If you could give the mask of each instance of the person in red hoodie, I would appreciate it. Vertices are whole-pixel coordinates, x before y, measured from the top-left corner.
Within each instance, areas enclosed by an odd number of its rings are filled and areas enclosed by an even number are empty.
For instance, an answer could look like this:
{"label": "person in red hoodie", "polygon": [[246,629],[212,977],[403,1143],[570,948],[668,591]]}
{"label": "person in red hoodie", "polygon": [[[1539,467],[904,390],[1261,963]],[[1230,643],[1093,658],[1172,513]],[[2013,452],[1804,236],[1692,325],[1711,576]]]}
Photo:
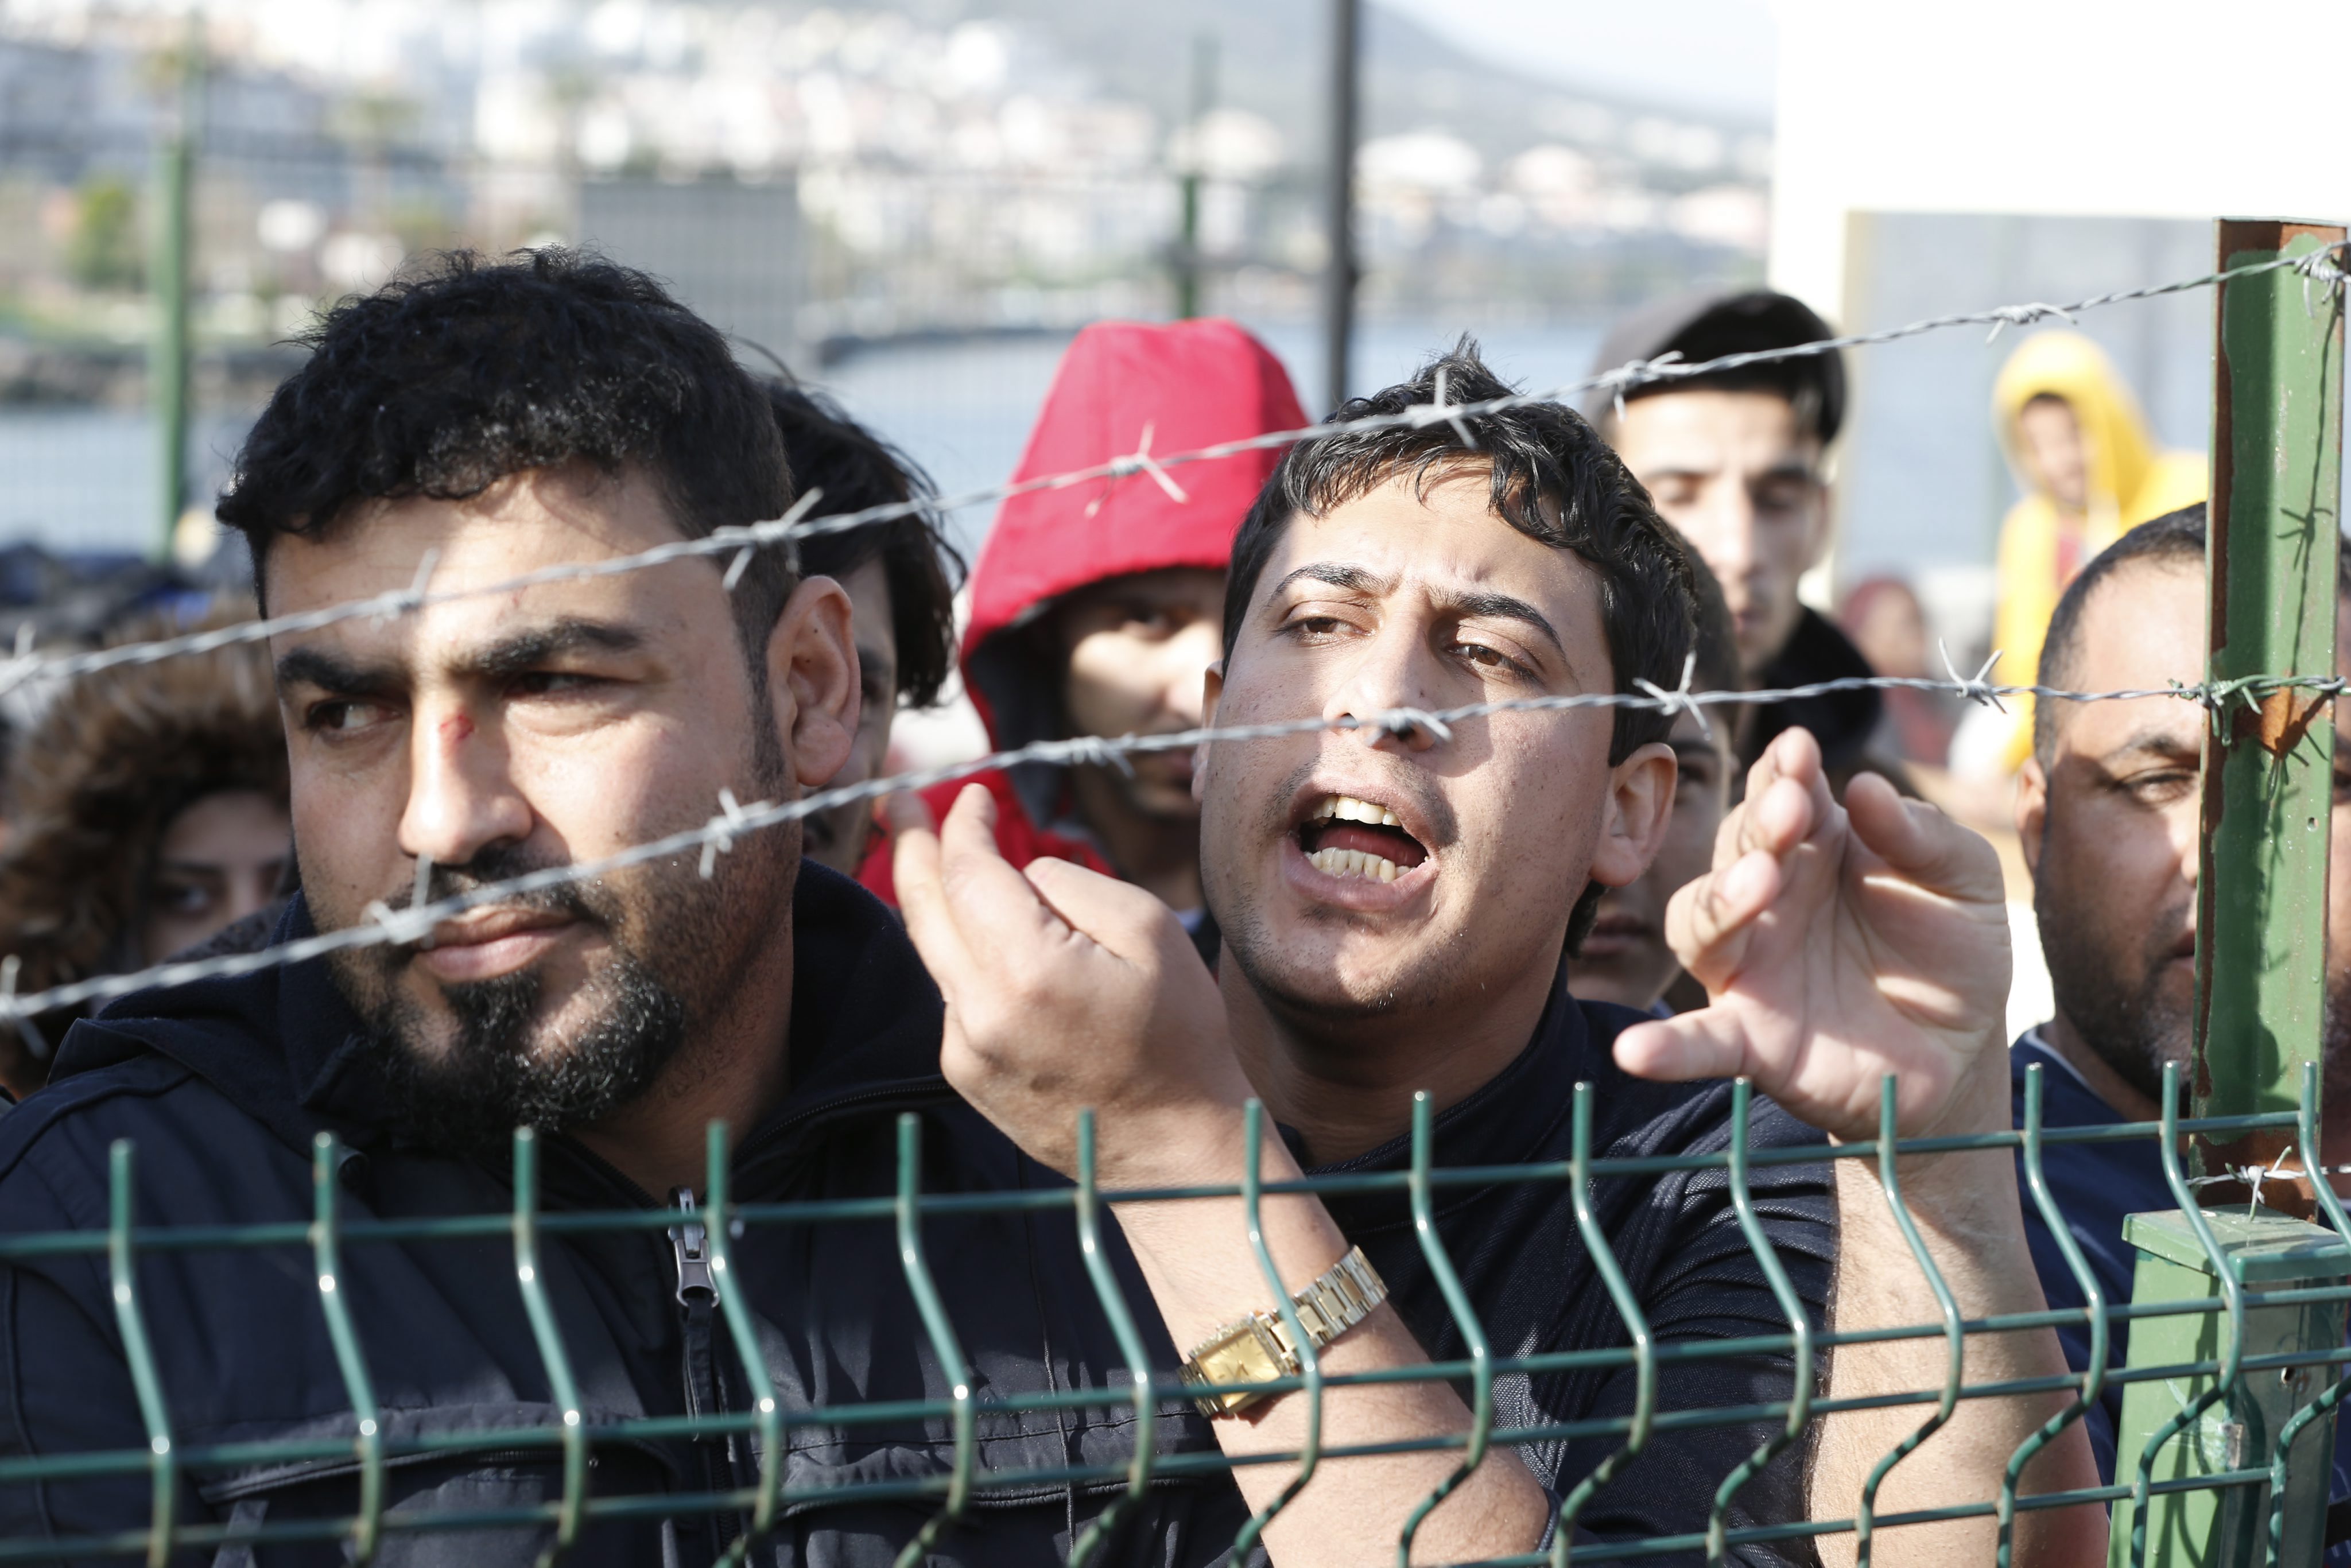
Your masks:
{"label": "person in red hoodie", "polygon": [[[1234,534],[1281,455],[1270,449],[1015,495],[1005,501],[971,578],[971,613],[961,660],[966,685],[998,751],[1048,738],[1181,732],[1201,723],[1205,672],[1219,656],[1225,574]],[[1176,454],[1309,423],[1282,365],[1262,343],[1230,320],[1197,319],[1168,324],[1101,322],[1081,332],[1065,353],[1014,481],[1103,465],[1128,454]],[[1134,755],[1130,768],[1027,766],[977,776],[996,800],[998,847],[1014,866],[1052,855],[1142,885],[1194,925],[1202,905],[1190,752]],[[867,860],[860,879],[886,899],[893,896],[887,850]],[[928,792],[934,812],[942,816],[964,784],[960,780]]]}

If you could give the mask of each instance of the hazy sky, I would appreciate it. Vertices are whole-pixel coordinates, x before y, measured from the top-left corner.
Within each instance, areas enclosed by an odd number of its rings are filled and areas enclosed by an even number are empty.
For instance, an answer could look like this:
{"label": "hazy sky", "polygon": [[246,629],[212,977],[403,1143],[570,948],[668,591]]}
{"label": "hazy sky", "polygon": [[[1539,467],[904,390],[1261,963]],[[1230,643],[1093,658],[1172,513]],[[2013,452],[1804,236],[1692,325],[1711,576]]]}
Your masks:
{"label": "hazy sky", "polygon": [[1771,114],[1776,31],[1767,0],[1671,0],[1663,4],[1620,0],[1375,0],[1474,54],[1560,82],[1764,118]]}

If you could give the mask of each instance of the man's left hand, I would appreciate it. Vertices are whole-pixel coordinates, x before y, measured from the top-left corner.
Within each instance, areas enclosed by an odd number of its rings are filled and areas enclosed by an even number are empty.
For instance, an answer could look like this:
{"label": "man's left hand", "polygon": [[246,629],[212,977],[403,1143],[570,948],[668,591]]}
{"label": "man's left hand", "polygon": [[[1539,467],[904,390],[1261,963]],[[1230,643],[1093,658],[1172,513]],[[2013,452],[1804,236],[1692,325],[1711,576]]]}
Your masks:
{"label": "man's left hand", "polygon": [[1929,806],[1906,800],[1875,774],[1855,779],[1841,807],[1832,796],[1813,737],[1794,728],[1779,736],[1751,771],[1747,798],[1719,835],[1714,869],[1674,896],[1667,934],[1687,969],[1709,991],[1708,1008],[1625,1031],[1614,1047],[1618,1063],[1636,1075],[1670,1082],[1744,1074],[1793,1114],[1843,1141],[1877,1135],[1882,1074],[1898,1075],[1898,1131],[1908,1137],[2007,1125],[2004,1018],[2011,963],[2001,869],[1989,843]]}

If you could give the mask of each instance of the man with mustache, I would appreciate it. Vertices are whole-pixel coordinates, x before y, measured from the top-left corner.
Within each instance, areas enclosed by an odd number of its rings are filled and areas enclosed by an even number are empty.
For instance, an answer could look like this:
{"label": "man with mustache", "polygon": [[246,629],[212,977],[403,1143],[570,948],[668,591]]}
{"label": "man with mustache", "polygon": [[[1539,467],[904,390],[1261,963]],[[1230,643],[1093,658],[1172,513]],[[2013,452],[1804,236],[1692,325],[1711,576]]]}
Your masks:
{"label": "man with mustache", "polygon": [[[1675,897],[1668,931],[1713,1005],[1665,1021],[1569,996],[1572,954],[1603,888],[1633,881],[1654,852],[1674,788],[1667,713],[1533,704],[1677,684],[1693,632],[1685,549],[1587,423],[1553,403],[1448,420],[1424,411],[1510,392],[1466,350],[1340,413],[1380,423],[1306,438],[1288,452],[1236,540],[1211,723],[1300,730],[1207,747],[1200,768],[1204,888],[1227,945],[1215,977],[1196,967],[1174,918],[1140,892],[1054,859],[1016,869],[995,852],[987,794],[967,789],[935,835],[918,801],[895,802],[897,883],[912,932],[948,1002],[943,1062],[950,1081],[1033,1156],[1069,1172],[1078,1109],[1097,1108],[1102,1186],[1141,1189],[1405,1172],[1416,1091],[1432,1098],[1437,1166],[1563,1161],[1578,1082],[1592,1082],[1595,1154],[1721,1153],[1732,1139],[1734,1072],[1776,1098],[1750,1119],[1753,1145],[1875,1137],[1883,1073],[1902,1078],[1901,1132],[1924,1136],[2004,1128],[2007,937],[1996,859],[1980,839],[1864,775],[1837,805],[1809,734],[1782,734],[1760,759],[1708,873]],[[1433,1225],[1496,1354],[1561,1358],[1497,1380],[1495,1425],[1518,1431],[1426,1518],[1415,1552],[1448,1562],[1530,1551],[1553,1528],[1552,1504],[1615,1450],[1636,1396],[1633,1367],[1594,1363],[1630,1343],[1560,1185],[1499,1181],[1436,1189]],[[1393,1186],[1267,1198],[1259,1233],[1327,1374],[1367,1378],[1323,1392],[1321,1440],[1331,1448],[1466,1434],[1471,1410],[1451,1385],[1383,1375],[1470,1347],[1404,1195]],[[1282,1498],[1309,1425],[1307,1401],[1224,1390],[1298,1369],[1236,1201],[1150,1199],[1119,1208],[1154,1300],[1253,1505]],[[1900,1405],[1838,1415],[1786,1446],[1780,1416],[1660,1430],[1577,1521],[1604,1539],[1704,1534],[1717,1488],[1750,1455],[1779,1454],[1726,1500],[1729,1526],[1848,1516],[1875,1463],[1924,1413]],[[1720,1175],[1595,1180],[1591,1202],[1658,1343],[1736,1340],[1789,1331]],[[1844,1159],[1833,1176],[1773,1162],[1747,1173],[1754,1221],[1815,1313],[1850,1333],[1932,1318],[1871,1164]],[[1995,1152],[1916,1159],[1903,1191],[1968,1316],[2040,1308],[2006,1160]],[[1380,1561],[1461,1459],[1443,1450],[1326,1458],[1266,1535],[1275,1561]],[[1881,1511],[1990,1500],[2008,1457],[2063,1401],[2043,1396],[1970,1402],[1876,1496]],[[1665,1410],[1745,1409],[1793,1393],[1789,1354],[1668,1361],[1659,1388]],[[1840,1346],[1828,1360],[1827,1394],[1844,1399],[1936,1387],[1944,1373],[1938,1339]],[[2104,1553],[2101,1511],[2079,1507],[2021,1517],[2017,1559],[2076,1563]],[[2053,1333],[1988,1335],[1969,1346],[1970,1382],[2054,1375],[2064,1365]],[[1894,1533],[1904,1563],[1987,1561],[1994,1530],[1983,1517]],[[2069,1433],[2027,1477],[2027,1490],[2086,1484],[2087,1444]],[[1802,1538],[1739,1543],[1744,1562],[1811,1561]],[[1247,1145],[1245,1102],[1255,1093],[1281,1130]],[[1500,701],[1529,706],[1446,721],[1446,711]]]}
{"label": "man with mustache", "polygon": [[[2201,760],[2209,717],[2199,705],[2161,697],[2087,704],[2040,703],[2033,713],[2033,753],[2020,771],[2016,813],[2054,995],[2055,1016],[2017,1040],[2011,1053],[2016,1115],[2021,1125],[2027,1070],[2043,1068],[2044,1124],[2053,1127],[2157,1120],[2164,1066],[2189,1064],[2192,1037]],[[2061,595],[2041,652],[2040,684],[2075,690],[2154,689],[2201,682],[2206,662],[2207,508],[2199,503],[2137,526],[2091,560]],[[2126,1215],[2176,1208],[2153,1142],[2052,1145],[2043,1149],[2043,1170],[2109,1304],[2129,1300],[2137,1250],[2122,1239]],[[2330,852],[2324,1164],[2351,1162],[2351,754],[2337,743]],[[2028,1204],[2027,1227],[2043,1287],[2053,1307],[2081,1308],[2086,1301],[2053,1235]],[[2112,1479],[2121,1387],[2113,1384],[2085,1418],[2102,1474]],[[2338,580],[2337,671],[2351,671],[2351,570]],[[2351,1496],[2351,1424],[2339,1424],[2333,1493]],[[2087,1365],[2090,1331],[2085,1323],[2060,1330],[2071,1364]],[[2110,1322],[2112,1364],[2124,1364],[2130,1323]],[[2351,721],[2351,708],[2337,699],[2337,725]]]}
{"label": "man with mustache", "polygon": [[[573,1473],[594,1493],[567,1563],[710,1564],[742,1540],[763,1462],[780,1463],[786,1497],[833,1496],[778,1519],[765,1561],[879,1568],[939,1520],[962,1438],[984,1472],[1099,1472],[995,1499],[931,1542],[931,1562],[1027,1564],[1066,1557],[1075,1527],[1123,1493],[1134,1412],[1123,1384],[1088,1408],[1061,1398],[1073,1384],[1118,1385],[1128,1360],[1094,1300],[1067,1213],[945,1214],[923,1225],[930,1276],[952,1306],[961,1360],[933,1349],[889,1221],[747,1227],[720,1275],[705,1227],[707,1124],[728,1124],[735,1198],[768,1205],[895,1192],[900,1115],[916,1113],[925,1191],[1012,1191],[1047,1178],[952,1094],[938,1074],[939,998],[893,915],[851,881],[801,858],[798,826],[744,832],[705,866],[695,850],[477,904],[414,939],[126,998],[70,1034],[50,1086],[0,1118],[0,1233],[104,1229],[112,1145],[131,1150],[131,1207],[141,1228],[308,1222],[319,1184],[348,1225],[509,1215],[523,1196],[510,1131],[535,1128],[536,1206],[555,1222],[586,1210],[636,1212],[636,1228],[547,1228],[526,1266],[506,1235],[352,1239],[327,1279],[302,1248],[147,1249],[120,1299],[102,1256],[52,1252],[0,1264],[0,1459],[128,1453],[129,1465],[0,1486],[0,1538],[78,1561],[151,1521],[150,1413],[170,1423],[165,1500],[209,1562],[242,1561],[263,1529],[270,1563],[343,1563],[369,1437],[381,1441],[382,1563],[527,1564],[552,1549]],[[302,886],[272,941],[351,930],[408,905],[593,862],[753,802],[796,800],[841,768],[859,723],[859,672],[850,599],[827,577],[795,578],[779,549],[618,570],[626,559],[784,513],[793,488],[771,407],[721,338],[642,273],[544,249],[495,265],[459,256],[336,308],[252,431],[221,513],[248,538],[266,611],[293,616],[428,585],[413,612],[333,620],[272,639]],[[1247,1517],[1223,1477],[1196,1472],[1124,1512],[1169,1564],[1207,1563]],[[348,1309],[373,1395],[347,1382],[321,1307],[329,1293]],[[1188,1401],[1167,1400],[1154,1436],[1171,1455],[1213,1444]],[[160,1405],[143,1402],[119,1322],[137,1310],[160,1377]],[[753,1417],[768,1399],[793,1416],[788,1453],[759,1451]],[[810,1411],[876,1402],[897,1413],[852,1425]],[[719,1291],[749,1313],[758,1343],[737,1343]],[[564,1443],[578,1433],[591,1467],[569,1472]],[[946,1410],[976,1400],[967,1434]]]}

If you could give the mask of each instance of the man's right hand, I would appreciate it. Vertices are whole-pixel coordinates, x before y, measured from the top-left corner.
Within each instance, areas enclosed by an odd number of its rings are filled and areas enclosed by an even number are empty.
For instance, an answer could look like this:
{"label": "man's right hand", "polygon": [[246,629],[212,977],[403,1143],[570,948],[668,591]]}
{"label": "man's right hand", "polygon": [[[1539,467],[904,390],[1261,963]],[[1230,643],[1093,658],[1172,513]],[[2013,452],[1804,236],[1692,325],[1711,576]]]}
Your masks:
{"label": "man's right hand", "polygon": [[1151,894],[1065,862],[1044,858],[1015,870],[997,850],[993,803],[985,788],[967,786],[935,832],[920,799],[902,794],[890,801],[896,887],[910,936],[946,999],[941,1067],[952,1086],[1033,1158],[1068,1176],[1076,1174],[1075,1126],[1081,1107],[1099,1112],[1098,1170],[1104,1186],[1154,1186],[1233,1179],[1242,1159],[1243,1105],[1252,1092],[1233,1051],[1219,991],[1173,915]]}

